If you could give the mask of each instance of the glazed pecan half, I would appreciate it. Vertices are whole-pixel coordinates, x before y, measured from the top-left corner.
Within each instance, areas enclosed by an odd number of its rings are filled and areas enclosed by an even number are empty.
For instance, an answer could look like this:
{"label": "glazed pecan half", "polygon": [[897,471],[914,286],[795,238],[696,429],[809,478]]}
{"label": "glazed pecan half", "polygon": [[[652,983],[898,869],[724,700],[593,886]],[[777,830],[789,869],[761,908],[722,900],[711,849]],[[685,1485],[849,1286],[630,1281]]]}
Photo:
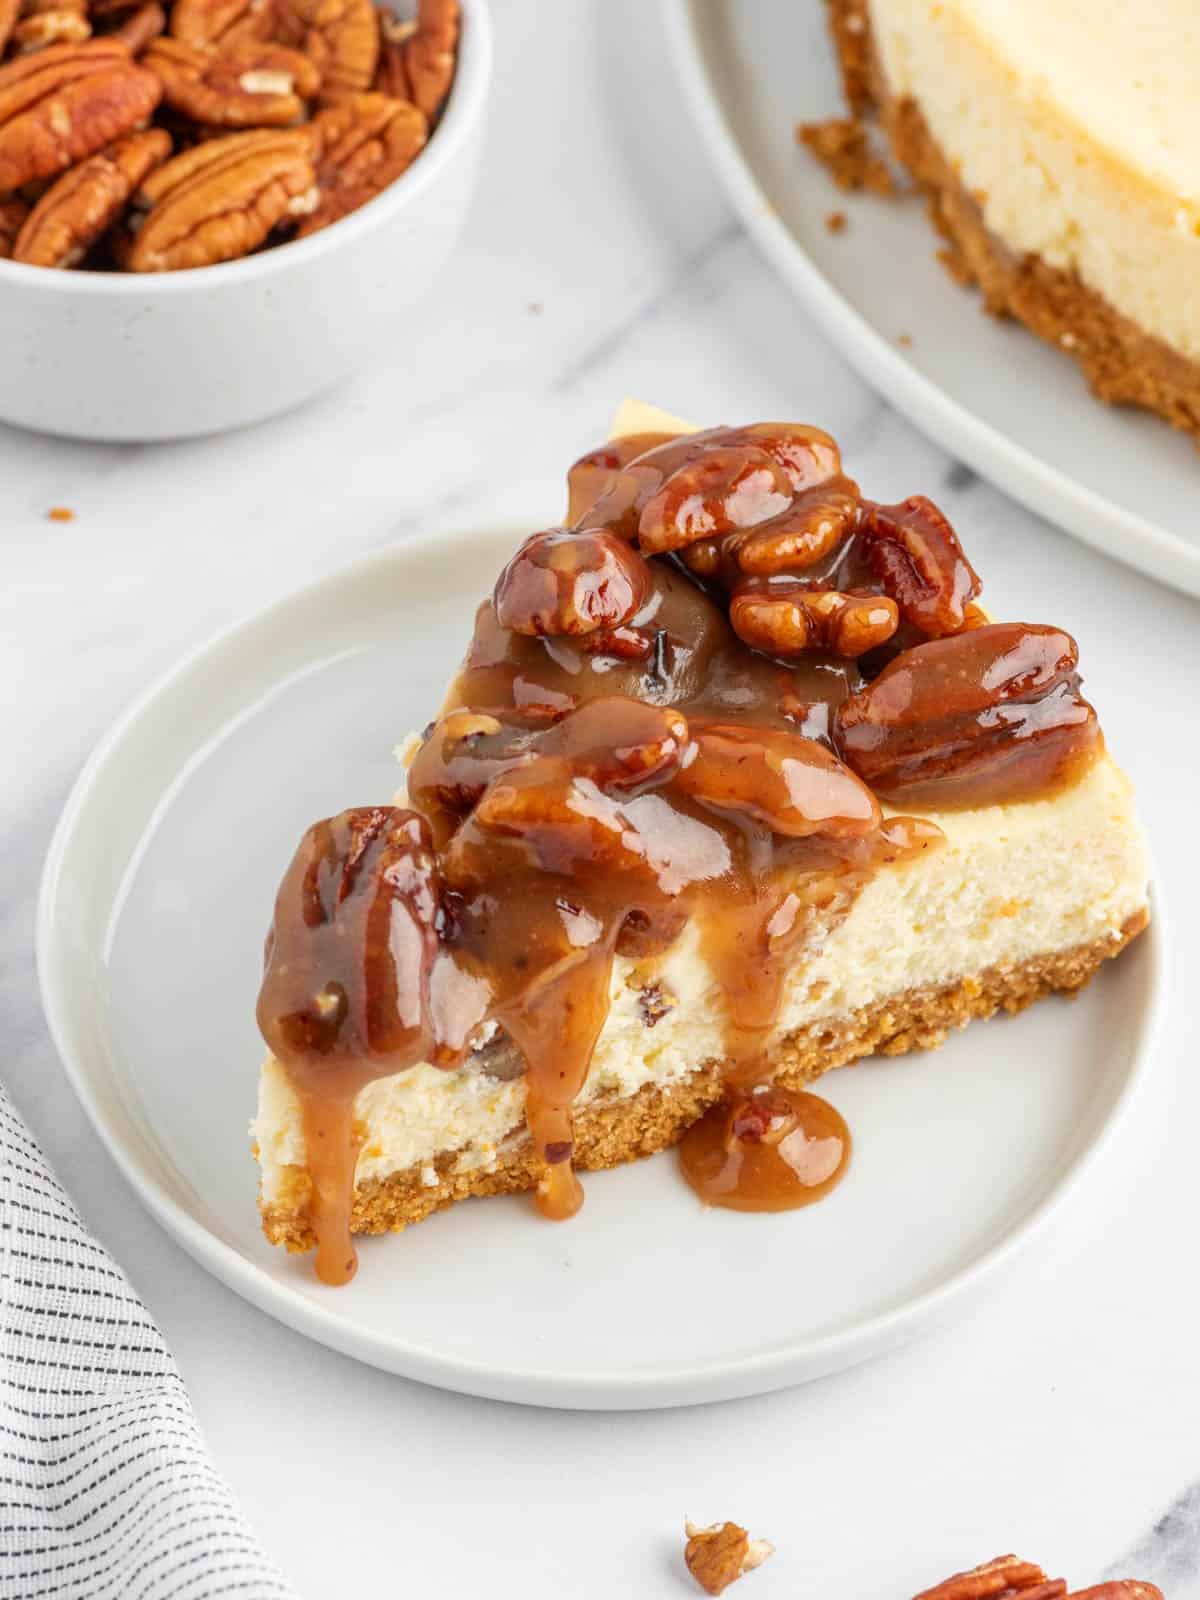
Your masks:
{"label": "glazed pecan half", "polygon": [[148,272],[176,270],[236,259],[256,249],[275,228],[311,204],[315,189],[315,174],[310,157],[310,136],[307,129],[245,132],[207,142],[178,156],[152,174],[137,193],[138,204],[149,208],[129,247],[126,262],[133,271]]}
{"label": "glazed pecan half", "polygon": [[803,581],[773,582],[769,579],[746,579],[734,589],[730,604],[730,620],[736,634],[755,650],[785,659],[813,650],[825,650],[844,657],[858,657],[886,642],[896,631],[900,619],[896,602],[885,596],[850,594]]}
{"label": "glazed pecan half", "polygon": [[314,211],[301,222],[297,237],[304,237],[329,225],[371,200],[398,178],[418,155],[426,142],[428,130],[424,116],[414,105],[372,93],[344,97],[340,103],[320,109],[311,125],[319,150],[317,165],[319,200]]}
{"label": "glazed pecan half", "polygon": [[1013,801],[1042,794],[1079,773],[1101,745],[1095,710],[1080,696],[1076,644],[1068,634],[1051,627],[1012,623],[985,625],[904,651],[866,688],[844,701],[834,716],[834,743],[845,762],[880,795],[898,803],[946,808]]}
{"label": "glazed pecan half", "polygon": [[55,45],[33,55],[19,57],[0,68],[0,196],[40,179],[51,178],[146,122],[163,92],[157,77],[134,63],[125,45],[115,40],[90,40],[78,45]]}
{"label": "glazed pecan half", "polygon": [[305,101],[314,97],[320,87],[320,75],[310,59],[303,53],[283,45],[244,39],[214,51],[184,44],[175,38],[157,38],[145,52],[144,63],[161,78],[165,102],[196,122],[213,128],[260,128],[285,127],[297,123],[305,113]]}
{"label": "glazed pecan half", "polygon": [[868,563],[887,593],[897,601],[903,618],[930,639],[956,633],[964,626],[968,607],[980,592],[980,580],[963,552],[952,525],[935,504],[923,496],[912,496],[896,506],[873,504],[865,507],[860,537]]}
{"label": "glazed pecan half", "polygon": [[154,168],[166,160],[171,150],[170,136],[162,129],[148,129],[127,136],[68,170],[44,194],[26,220],[14,244],[13,259],[34,265],[67,268],[77,265],[118,218],[133,193]]}

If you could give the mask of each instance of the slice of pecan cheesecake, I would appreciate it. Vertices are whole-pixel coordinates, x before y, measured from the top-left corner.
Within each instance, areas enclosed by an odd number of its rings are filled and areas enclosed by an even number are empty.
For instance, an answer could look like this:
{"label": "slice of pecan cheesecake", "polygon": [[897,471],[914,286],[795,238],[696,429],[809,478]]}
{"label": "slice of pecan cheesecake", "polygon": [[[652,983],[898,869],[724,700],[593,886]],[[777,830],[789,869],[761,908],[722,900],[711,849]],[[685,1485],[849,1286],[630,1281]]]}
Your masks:
{"label": "slice of pecan cheesecake", "polygon": [[254,1128],[266,1237],[295,1251],[317,1247],[320,1277],[343,1283],[355,1269],[351,1233],[397,1230],[460,1198],[532,1188],[542,1214],[563,1219],[583,1202],[576,1170],[612,1166],[684,1140],[684,1173],[709,1201],[754,1210],[802,1204],[835,1182],[849,1148],[841,1119],[803,1086],[836,1065],[940,1043],[950,1028],[1081,986],[1147,924],[1147,862],[1129,783],[1107,754],[1094,710],[1081,696],[1075,642],[1055,626],[992,622],[977,603],[980,583],[947,519],[923,496],[886,506],[863,497],[829,436],[814,427],[775,423],[695,432],[661,412],[624,407],[612,440],[573,466],[566,523],[527,539],[478,610],[470,650],[439,717],[411,752],[406,797],[316,823],[303,840],[277,896],[257,1017],[268,1046]]}

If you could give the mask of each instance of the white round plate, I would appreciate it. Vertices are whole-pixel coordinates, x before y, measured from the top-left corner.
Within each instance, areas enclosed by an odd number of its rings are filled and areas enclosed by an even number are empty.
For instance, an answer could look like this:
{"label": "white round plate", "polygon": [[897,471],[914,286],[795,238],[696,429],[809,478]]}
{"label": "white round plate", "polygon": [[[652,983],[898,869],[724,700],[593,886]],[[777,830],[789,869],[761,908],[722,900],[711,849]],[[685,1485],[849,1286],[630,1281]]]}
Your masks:
{"label": "white round plate", "polygon": [[1019,1018],[975,1027],[939,1051],[835,1073],[824,1090],[848,1118],[856,1140],[851,1172],[830,1198],[807,1211],[761,1218],[702,1208],[679,1175],[674,1153],[586,1179],[587,1206],[569,1225],[542,1222],[524,1196],[461,1204],[400,1236],[364,1242],[358,1276],[345,1290],[321,1287],[308,1261],[269,1247],[259,1233],[248,1131],[262,1049],[253,1020],[263,941],[277,883],[303,829],[318,816],[390,798],[398,778],[392,747],[435,708],[464,645],[485,574],[496,572],[518,539],[514,530],[408,543],[318,582],[217,638],[152,688],[107,737],[78,780],[49,851],[39,915],[39,965],[45,1009],[66,1069],[99,1133],[147,1206],[191,1254],[234,1289],[293,1327],[355,1357],[433,1384],[482,1395],[564,1407],[650,1407],[744,1395],[818,1376],[896,1344],[962,1302],[1054,1213],[1112,1131],[1145,1064],[1158,984],[1158,931],[1144,938],[1073,1006],[1050,1001]]}
{"label": "white round plate", "polygon": [[[897,202],[841,193],[795,137],[796,123],[845,113],[822,5],[760,0],[665,0],[673,55],[717,173],[751,234],[833,343],[900,412],[988,479],[1087,543],[1186,592],[1200,595],[1200,458],[1192,441],[1156,418],[1096,402],[1073,363],[1013,322],[1001,323],[981,313],[979,297],[956,286],[935,258],[937,243],[920,199]],[[850,226],[835,236],[825,222],[834,209],[846,212]]]}

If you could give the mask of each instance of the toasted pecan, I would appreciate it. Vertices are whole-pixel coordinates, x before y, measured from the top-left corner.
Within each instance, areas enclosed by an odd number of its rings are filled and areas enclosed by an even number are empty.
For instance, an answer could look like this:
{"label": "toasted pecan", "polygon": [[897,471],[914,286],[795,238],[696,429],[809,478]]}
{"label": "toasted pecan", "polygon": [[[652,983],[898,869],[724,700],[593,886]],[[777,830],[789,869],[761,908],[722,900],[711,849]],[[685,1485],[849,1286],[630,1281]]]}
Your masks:
{"label": "toasted pecan", "polygon": [[53,46],[37,54],[19,57],[0,68],[0,196],[29,183],[54,176],[144,124],[160,99],[161,86],[157,77],[134,64],[125,45],[115,40],[89,40],[82,44]]}
{"label": "toasted pecan", "polygon": [[324,107],[313,120],[313,132],[319,146],[317,174],[320,199],[315,210],[299,224],[298,237],[304,237],[329,225],[371,200],[400,176],[418,155],[427,140],[427,120],[414,105],[371,93],[348,97],[337,105]]}
{"label": "toasted pecan", "polygon": [[413,101],[431,123],[437,118],[448,95],[453,82],[460,25],[460,0],[418,0],[417,30],[403,45],[404,63]]}
{"label": "toasted pecan", "polygon": [[380,52],[380,28],[372,0],[279,0],[280,39],[304,49],[321,73],[323,97],[330,100],[368,90],[374,79]]}
{"label": "toasted pecan", "polygon": [[136,272],[155,272],[197,267],[240,258],[259,247],[272,230],[309,203],[316,187],[308,129],[245,132],[207,141],[160,167],[140,189],[137,200],[150,208],[127,251],[127,265]]}
{"label": "toasted pecan", "polygon": [[171,152],[170,136],[162,129],[151,129],[131,134],[68,170],[46,191],[24,223],[14,245],[13,259],[33,265],[64,267],[76,266],[118,217],[136,188]]}
{"label": "toasted pecan", "polygon": [[246,37],[266,40],[274,37],[277,19],[273,0],[175,0],[170,19],[170,34],[182,42],[198,48]]}

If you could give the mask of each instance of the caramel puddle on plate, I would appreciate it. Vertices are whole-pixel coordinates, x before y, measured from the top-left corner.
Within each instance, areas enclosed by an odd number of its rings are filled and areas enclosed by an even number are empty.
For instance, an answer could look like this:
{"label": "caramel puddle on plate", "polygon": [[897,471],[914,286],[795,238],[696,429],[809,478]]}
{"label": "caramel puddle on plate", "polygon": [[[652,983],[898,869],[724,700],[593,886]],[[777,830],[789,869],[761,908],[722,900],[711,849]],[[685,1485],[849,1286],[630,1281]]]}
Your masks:
{"label": "caramel puddle on plate", "polygon": [[819,1200],[837,1185],[849,1164],[852,1136],[841,1114],[828,1102],[811,1093],[768,1086],[724,1098],[687,1131],[678,1149],[684,1178],[706,1204],[748,1212],[776,1212],[800,1208]]}

